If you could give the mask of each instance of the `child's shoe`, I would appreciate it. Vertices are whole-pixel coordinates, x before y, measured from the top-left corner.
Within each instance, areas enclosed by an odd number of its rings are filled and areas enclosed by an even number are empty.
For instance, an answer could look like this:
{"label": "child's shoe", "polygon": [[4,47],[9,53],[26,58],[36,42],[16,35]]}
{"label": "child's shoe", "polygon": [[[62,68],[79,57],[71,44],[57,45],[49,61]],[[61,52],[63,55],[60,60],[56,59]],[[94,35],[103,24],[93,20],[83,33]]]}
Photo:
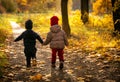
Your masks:
{"label": "child's shoe", "polygon": [[30,68],[31,66],[32,65],[28,65],[27,63],[27,68]]}
{"label": "child's shoe", "polygon": [[64,64],[63,66],[63,62],[61,62],[59,67],[61,71],[62,68],[63,70]]}
{"label": "child's shoe", "polygon": [[32,65],[35,66],[37,65],[37,63],[36,59],[33,59],[32,61]]}

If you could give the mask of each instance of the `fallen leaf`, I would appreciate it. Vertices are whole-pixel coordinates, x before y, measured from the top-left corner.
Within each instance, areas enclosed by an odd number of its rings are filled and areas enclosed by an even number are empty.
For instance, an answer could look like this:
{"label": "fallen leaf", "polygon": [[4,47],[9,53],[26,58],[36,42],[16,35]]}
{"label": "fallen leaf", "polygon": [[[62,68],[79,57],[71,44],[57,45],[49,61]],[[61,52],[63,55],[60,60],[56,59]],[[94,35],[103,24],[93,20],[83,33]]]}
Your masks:
{"label": "fallen leaf", "polygon": [[84,79],[86,78],[80,77],[79,77],[76,79],[80,82],[85,82]]}
{"label": "fallen leaf", "polygon": [[41,74],[37,74],[34,76],[30,76],[30,80],[35,80],[33,81],[41,80],[42,79],[42,75]]}
{"label": "fallen leaf", "polygon": [[77,66],[77,67],[74,68],[78,70],[82,68],[81,66]]}
{"label": "fallen leaf", "polygon": [[71,74],[75,71],[71,70],[67,70],[65,71],[69,74]]}
{"label": "fallen leaf", "polygon": [[94,76],[91,75],[85,75],[85,76],[90,78]]}
{"label": "fallen leaf", "polygon": [[44,76],[48,78],[51,77],[51,74],[47,74],[47,75]]}
{"label": "fallen leaf", "polygon": [[104,70],[100,70],[97,72],[101,73],[105,71]]}
{"label": "fallen leaf", "polygon": [[8,76],[13,77],[15,75],[13,73],[9,73]]}

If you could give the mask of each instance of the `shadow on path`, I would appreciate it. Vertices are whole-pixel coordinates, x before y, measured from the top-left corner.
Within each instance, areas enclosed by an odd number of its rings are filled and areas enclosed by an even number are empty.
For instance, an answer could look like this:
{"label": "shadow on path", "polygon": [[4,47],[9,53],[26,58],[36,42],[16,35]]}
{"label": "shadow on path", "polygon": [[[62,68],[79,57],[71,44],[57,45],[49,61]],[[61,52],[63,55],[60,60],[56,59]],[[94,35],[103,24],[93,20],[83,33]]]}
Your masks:
{"label": "shadow on path", "polygon": [[66,72],[64,71],[66,70],[58,70],[51,68],[51,81],[54,82],[74,82],[73,78]]}

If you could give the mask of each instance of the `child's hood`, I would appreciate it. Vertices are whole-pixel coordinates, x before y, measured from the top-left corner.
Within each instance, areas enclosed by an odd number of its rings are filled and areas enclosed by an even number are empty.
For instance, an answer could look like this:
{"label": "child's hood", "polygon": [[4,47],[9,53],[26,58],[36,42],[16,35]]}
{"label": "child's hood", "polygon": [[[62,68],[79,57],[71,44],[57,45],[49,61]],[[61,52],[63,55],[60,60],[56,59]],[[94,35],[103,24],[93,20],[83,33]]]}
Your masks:
{"label": "child's hood", "polygon": [[53,25],[52,27],[51,25],[50,31],[54,33],[56,33],[60,31],[61,29],[62,28],[58,25]]}

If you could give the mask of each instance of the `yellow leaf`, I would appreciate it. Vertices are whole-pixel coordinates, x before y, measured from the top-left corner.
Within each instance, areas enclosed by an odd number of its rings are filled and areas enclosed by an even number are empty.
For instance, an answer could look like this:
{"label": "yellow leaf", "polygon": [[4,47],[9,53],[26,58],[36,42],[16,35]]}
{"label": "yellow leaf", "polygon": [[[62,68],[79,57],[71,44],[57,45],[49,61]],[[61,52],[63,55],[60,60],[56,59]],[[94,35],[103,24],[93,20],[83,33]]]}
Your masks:
{"label": "yellow leaf", "polygon": [[37,74],[34,76],[30,76],[30,80],[35,80],[33,81],[41,80],[42,79],[42,75],[41,74]]}
{"label": "yellow leaf", "polygon": [[69,74],[71,74],[75,71],[71,70],[67,70],[65,71]]}
{"label": "yellow leaf", "polygon": [[86,78],[80,77],[79,77],[76,79],[80,82],[85,82],[84,79]]}

